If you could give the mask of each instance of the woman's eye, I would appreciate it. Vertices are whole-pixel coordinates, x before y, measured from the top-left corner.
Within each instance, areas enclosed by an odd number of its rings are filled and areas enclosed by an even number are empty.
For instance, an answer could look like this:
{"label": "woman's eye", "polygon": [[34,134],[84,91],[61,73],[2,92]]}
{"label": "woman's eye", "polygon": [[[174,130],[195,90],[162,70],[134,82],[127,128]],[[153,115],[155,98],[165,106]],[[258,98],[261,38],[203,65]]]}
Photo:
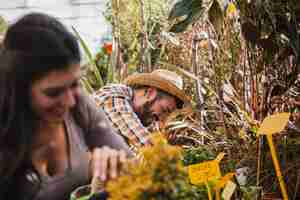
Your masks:
{"label": "woman's eye", "polygon": [[54,98],[59,96],[63,94],[66,90],[75,88],[79,87],[79,81],[77,81],[79,80],[75,81],[70,85],[67,87],[62,87],[52,88],[48,88],[44,90],[44,94],[49,97]]}
{"label": "woman's eye", "polygon": [[61,95],[63,91],[61,90],[53,89],[55,90],[49,90],[44,92],[46,96],[51,97],[52,98],[57,97]]}
{"label": "woman's eye", "polygon": [[72,83],[71,88],[75,88],[79,86],[79,81],[74,81],[76,82]]}

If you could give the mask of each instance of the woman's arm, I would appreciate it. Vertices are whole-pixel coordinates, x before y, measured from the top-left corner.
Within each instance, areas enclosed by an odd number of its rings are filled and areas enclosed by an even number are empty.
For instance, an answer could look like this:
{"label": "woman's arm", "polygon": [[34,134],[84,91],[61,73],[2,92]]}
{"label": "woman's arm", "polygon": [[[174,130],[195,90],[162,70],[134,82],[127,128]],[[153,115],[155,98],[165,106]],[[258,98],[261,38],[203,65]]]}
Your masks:
{"label": "woman's arm", "polygon": [[96,105],[90,97],[82,96],[79,98],[81,110],[80,113],[83,118],[81,123],[84,124],[86,135],[85,133],[86,142],[89,147],[91,151],[90,171],[90,175],[92,178],[92,186],[93,190],[97,190],[97,182],[104,182],[111,178],[115,178],[118,174],[121,164],[125,161],[127,156],[131,156],[133,155],[128,145],[125,141],[122,136],[118,135],[110,125],[105,116],[103,112],[97,109]]}
{"label": "woman's arm", "polygon": [[79,99],[81,106],[81,112],[87,122],[87,126],[86,141],[89,147],[92,149],[96,147],[108,146],[114,149],[123,150],[129,154],[132,153],[128,145],[125,141],[122,136],[118,135],[108,122],[103,112],[99,109],[97,109],[96,105],[92,99],[86,96],[81,95]]}

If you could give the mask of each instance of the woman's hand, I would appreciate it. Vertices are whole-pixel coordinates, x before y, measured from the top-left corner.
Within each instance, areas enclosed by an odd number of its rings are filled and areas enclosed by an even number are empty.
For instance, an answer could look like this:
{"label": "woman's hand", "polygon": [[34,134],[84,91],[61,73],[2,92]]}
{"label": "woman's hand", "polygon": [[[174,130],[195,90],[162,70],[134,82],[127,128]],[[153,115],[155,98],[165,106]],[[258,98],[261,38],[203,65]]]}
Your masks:
{"label": "woman's hand", "polygon": [[101,148],[96,148],[93,150],[91,159],[92,177],[95,178],[99,179],[103,182],[107,181],[108,179],[112,179],[117,177],[120,170],[121,164],[125,162],[127,159],[125,151],[121,150],[119,151],[106,146],[105,146]]}
{"label": "woman's hand", "polygon": [[125,151],[121,150],[119,151],[111,148],[107,146],[105,146],[101,148],[95,148],[92,153],[91,156],[91,170],[92,174],[91,192],[94,193],[101,191],[103,189],[104,185],[108,179],[112,179],[116,178],[119,174],[121,165],[123,163],[127,160],[127,157]]}

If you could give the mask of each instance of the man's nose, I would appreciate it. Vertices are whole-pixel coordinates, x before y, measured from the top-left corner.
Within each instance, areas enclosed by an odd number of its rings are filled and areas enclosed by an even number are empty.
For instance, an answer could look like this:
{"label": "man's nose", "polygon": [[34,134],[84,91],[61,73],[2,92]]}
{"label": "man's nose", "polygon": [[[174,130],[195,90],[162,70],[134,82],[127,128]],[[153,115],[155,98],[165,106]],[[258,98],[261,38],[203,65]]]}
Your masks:
{"label": "man's nose", "polygon": [[[159,115],[159,121],[163,122],[167,120],[171,113],[172,112],[167,111],[169,110],[166,110],[162,111]],[[175,111],[175,108],[174,109]]]}
{"label": "man's nose", "polygon": [[76,96],[75,92],[71,89],[67,89],[64,94],[62,100],[62,104],[67,107],[70,108],[74,106],[75,106],[76,102]]}
{"label": "man's nose", "polygon": [[168,116],[168,114],[166,113],[161,113],[159,116],[159,121],[162,122],[166,120]]}

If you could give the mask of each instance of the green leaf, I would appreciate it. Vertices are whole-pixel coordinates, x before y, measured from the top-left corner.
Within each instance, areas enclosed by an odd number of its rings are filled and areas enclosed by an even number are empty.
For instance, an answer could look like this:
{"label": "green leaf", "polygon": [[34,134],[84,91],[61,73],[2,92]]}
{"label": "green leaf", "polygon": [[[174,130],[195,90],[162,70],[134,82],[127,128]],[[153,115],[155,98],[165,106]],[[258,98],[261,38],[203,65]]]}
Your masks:
{"label": "green leaf", "polygon": [[88,80],[84,77],[80,80],[81,84],[86,91],[88,93],[92,93],[94,91],[91,85]]}
{"label": "green leaf", "polygon": [[4,18],[1,16],[0,17],[0,34],[3,34],[7,29],[8,25]]}
{"label": "green leaf", "polygon": [[223,10],[222,9],[218,1],[217,0],[213,0],[213,2],[209,10],[208,14],[210,22],[212,23],[216,31],[220,33],[222,29],[224,18]]}
{"label": "green leaf", "polygon": [[85,54],[87,57],[89,61],[90,66],[92,66],[91,70],[92,70],[97,81],[102,87],[104,84],[104,83],[101,76],[94,59],[90,49],[89,48],[87,44],[80,35],[78,31],[72,25],[72,28],[75,34],[79,40],[80,43],[84,50]]}
{"label": "green leaf", "polygon": [[171,10],[170,14],[168,19],[174,24],[170,27],[170,32],[178,33],[181,32],[185,31],[188,27],[190,25],[196,21],[201,17],[203,9],[202,4],[202,0],[182,0],[178,2],[177,2]]}
{"label": "green leaf", "polygon": [[192,2],[194,1],[188,0],[183,0],[178,2],[177,2],[171,10],[168,18],[169,20],[173,20],[174,19],[181,16],[188,15],[192,7]]}

